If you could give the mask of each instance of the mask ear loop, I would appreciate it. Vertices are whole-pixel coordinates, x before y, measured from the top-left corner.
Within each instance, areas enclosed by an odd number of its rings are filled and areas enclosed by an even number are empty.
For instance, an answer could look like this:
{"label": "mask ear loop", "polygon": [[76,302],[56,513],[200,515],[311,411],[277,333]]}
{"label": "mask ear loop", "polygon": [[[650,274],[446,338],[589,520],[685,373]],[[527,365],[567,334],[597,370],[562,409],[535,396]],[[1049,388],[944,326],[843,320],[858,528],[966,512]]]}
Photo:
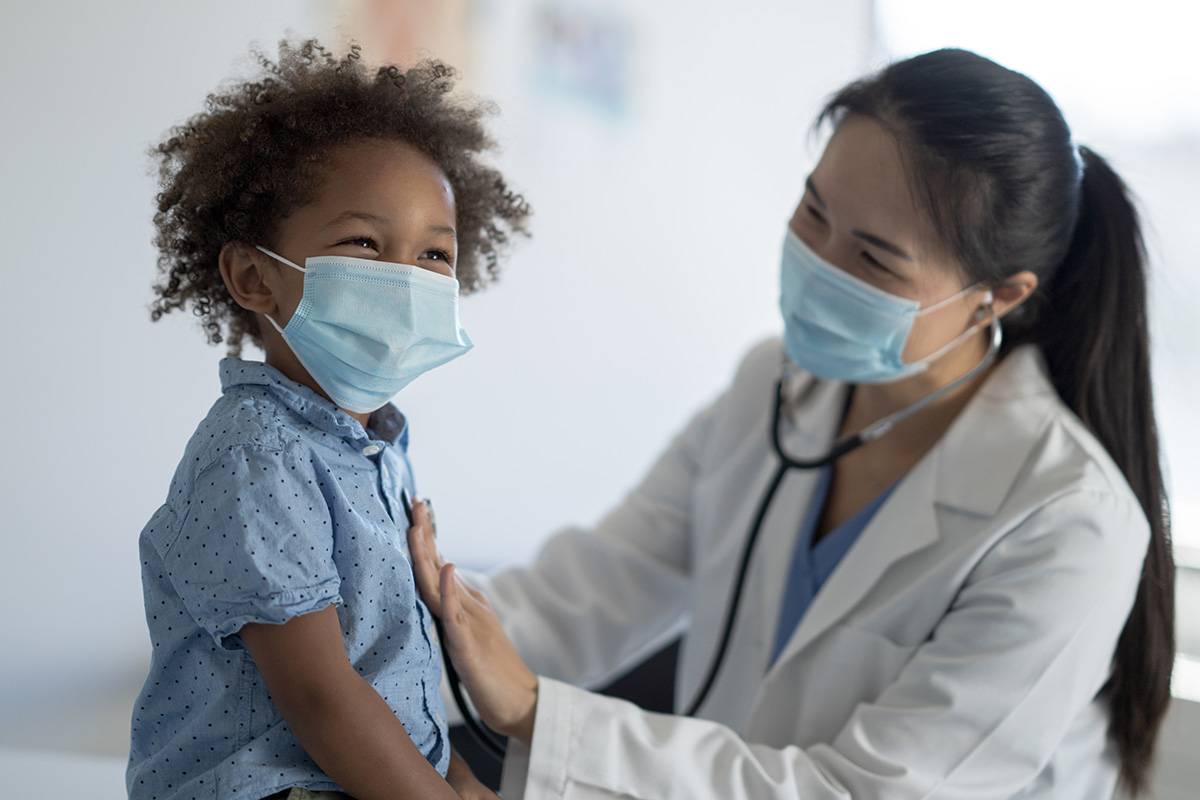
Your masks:
{"label": "mask ear loop", "polygon": [[[298,265],[266,248],[257,244],[255,248],[278,261],[302,273],[307,273],[307,269]],[[263,314],[282,337],[284,333],[284,328],[279,325],[269,314]]]}
{"label": "mask ear loop", "polygon": [[987,326],[992,328],[988,349],[983,358],[978,364],[966,373],[909,406],[898,411],[870,425],[858,433],[857,437],[863,442],[878,438],[892,429],[897,422],[915,413],[966,382],[976,377],[994,363],[999,354],[1003,340],[1002,324],[993,306],[994,296],[989,288],[983,307],[977,310],[977,316],[986,312],[986,317],[978,324],[968,330],[968,334]]}
{"label": "mask ear loop", "polygon": [[[990,318],[995,317],[992,307],[994,296],[992,289],[988,288],[981,308],[977,309],[974,315],[976,322],[945,345],[931,353],[911,363],[922,363],[926,366],[954,348],[963,341],[990,324]],[[970,287],[961,293],[938,303],[921,310],[923,312],[933,310],[942,306],[955,299],[964,293],[972,290],[976,287]],[[990,313],[984,311],[984,308],[990,309]]]}
{"label": "mask ear loop", "polygon": [[308,270],[264,247],[260,245],[256,245],[256,249],[278,261],[302,273],[306,273]]}

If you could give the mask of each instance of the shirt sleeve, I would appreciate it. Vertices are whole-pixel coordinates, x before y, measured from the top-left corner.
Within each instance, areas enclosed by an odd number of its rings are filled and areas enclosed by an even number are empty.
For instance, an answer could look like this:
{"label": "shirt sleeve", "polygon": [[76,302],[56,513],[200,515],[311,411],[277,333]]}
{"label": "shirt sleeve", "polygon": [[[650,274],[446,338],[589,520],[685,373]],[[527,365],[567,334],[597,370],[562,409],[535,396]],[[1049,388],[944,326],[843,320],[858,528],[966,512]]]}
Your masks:
{"label": "shirt sleeve", "polygon": [[333,559],[333,536],[330,510],[324,494],[326,478],[315,473],[309,453],[292,448],[276,450],[242,446],[231,448],[197,475],[192,493],[179,513],[183,520],[177,535],[162,555],[170,580],[196,622],[221,646],[233,650],[243,647],[238,632],[247,622],[282,624],[290,619],[340,602],[340,578]]}

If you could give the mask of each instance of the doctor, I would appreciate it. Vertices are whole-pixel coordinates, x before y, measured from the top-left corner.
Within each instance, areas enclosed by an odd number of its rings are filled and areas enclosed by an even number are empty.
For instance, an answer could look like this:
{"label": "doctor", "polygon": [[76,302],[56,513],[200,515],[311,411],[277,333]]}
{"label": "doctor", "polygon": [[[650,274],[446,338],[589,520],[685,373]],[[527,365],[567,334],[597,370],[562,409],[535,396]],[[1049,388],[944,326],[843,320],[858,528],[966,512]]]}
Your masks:
{"label": "doctor", "polygon": [[[1155,740],[1167,703],[1173,649],[1172,562],[1150,391],[1143,254],[1137,220],[1122,182],[1096,153],[1076,146],[1054,102],[1030,79],[966,51],[944,50],[902,61],[837,93],[820,116],[834,130],[787,228],[782,255],[783,338],[752,350],[726,392],[686,427],[637,488],[593,530],[567,530],[551,539],[534,564],[467,587],[437,555],[423,505],[409,537],[422,594],[445,622],[448,649],[484,721],[511,737],[502,793],[511,798],[1087,798],[1109,798],[1119,778],[1135,793],[1145,787]],[[603,684],[682,628],[686,630],[677,675],[676,716],[657,715],[580,688]]]}

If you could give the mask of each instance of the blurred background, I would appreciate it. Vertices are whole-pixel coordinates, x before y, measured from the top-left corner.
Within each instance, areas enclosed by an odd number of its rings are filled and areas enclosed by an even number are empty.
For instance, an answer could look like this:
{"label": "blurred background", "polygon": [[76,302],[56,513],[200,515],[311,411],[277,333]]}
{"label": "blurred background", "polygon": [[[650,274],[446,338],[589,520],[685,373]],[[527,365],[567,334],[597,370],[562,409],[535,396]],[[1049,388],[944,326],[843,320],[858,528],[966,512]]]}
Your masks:
{"label": "blurred background", "polygon": [[0,603],[0,786],[52,769],[102,775],[99,797],[121,797],[130,710],[149,661],[136,549],[138,532],[162,499],[185,442],[219,392],[216,365],[224,350],[207,345],[195,318],[179,313],[152,325],[147,312],[156,271],[151,222],[156,185],[147,148],[194,112],[222,81],[252,73],[251,43],[270,55],[281,37],[317,36],[336,49],[358,40],[369,60],[407,63],[434,54],[460,69],[463,90],[496,102],[497,165],[534,206],[533,237],[513,247],[499,284],[462,303],[462,319],[478,347],[469,355],[420,379],[396,400],[412,421],[411,448],[420,490],[436,500],[446,555],[474,569],[527,560],[557,527],[592,522],[634,484],[678,428],[726,383],[744,350],[780,329],[776,307],[778,255],[787,218],[823,142],[809,127],[824,98],[845,82],[890,60],[946,45],[971,48],[1035,78],[1060,102],[1078,140],[1108,157],[1142,201],[1154,271],[1155,386],[1175,516],[1181,654],[1157,797],[1195,797],[1185,755],[1200,749],[1200,426],[1191,406],[1200,396],[1200,276],[1193,253],[1200,195],[1200,75],[1190,37],[1200,13],[1186,0],[953,2],[949,0],[656,0],[210,0],[204,3],[7,1],[0,39],[5,126],[0,134],[0,226],[4,245],[0,415],[9,421],[0,434]]}

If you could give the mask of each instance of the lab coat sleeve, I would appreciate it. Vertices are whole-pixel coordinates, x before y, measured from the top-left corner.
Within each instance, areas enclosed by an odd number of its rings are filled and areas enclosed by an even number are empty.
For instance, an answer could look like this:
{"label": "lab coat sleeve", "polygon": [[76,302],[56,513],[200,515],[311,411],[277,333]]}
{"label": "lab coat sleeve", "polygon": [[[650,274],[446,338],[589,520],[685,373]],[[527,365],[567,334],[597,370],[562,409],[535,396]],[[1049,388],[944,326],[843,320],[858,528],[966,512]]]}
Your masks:
{"label": "lab coat sleeve", "polygon": [[712,409],[701,411],[663,453],[637,488],[592,530],[569,529],[553,535],[531,566],[511,569],[473,582],[485,591],[513,644],[535,673],[580,686],[600,686],[678,634],[687,622],[690,561],[690,497],[703,445],[711,423]]}
{"label": "lab coat sleeve", "polygon": [[[1045,767],[1072,721],[1088,708],[1107,679],[1115,644],[1131,608],[1148,536],[1146,521],[1128,494],[1078,491],[1042,506],[1005,535],[968,569],[957,598],[931,635],[879,696],[858,706],[832,741],[811,746],[770,747],[745,741],[737,732],[714,722],[646,713],[630,704],[542,678],[531,748],[511,744],[502,794],[507,798],[614,798],[714,800],[815,800],[940,798],[957,800],[1010,797],[1029,784]],[[773,706],[784,712],[798,701],[781,695]],[[797,693],[819,702],[820,691],[797,686]]]}

